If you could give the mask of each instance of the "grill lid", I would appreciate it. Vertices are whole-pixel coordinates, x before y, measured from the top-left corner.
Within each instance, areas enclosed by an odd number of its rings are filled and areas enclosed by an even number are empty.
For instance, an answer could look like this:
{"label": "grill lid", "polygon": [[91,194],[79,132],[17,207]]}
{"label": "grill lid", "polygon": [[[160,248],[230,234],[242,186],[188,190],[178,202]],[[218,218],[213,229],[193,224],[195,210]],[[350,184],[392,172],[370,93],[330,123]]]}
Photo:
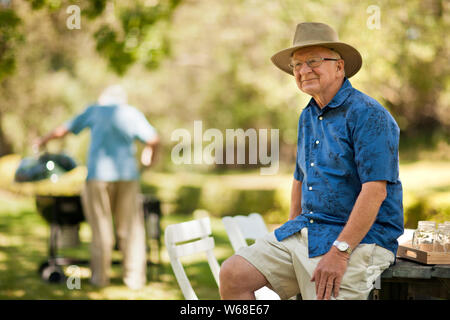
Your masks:
{"label": "grill lid", "polygon": [[22,159],[15,173],[15,182],[33,182],[46,179],[51,179],[52,181],[56,181],[60,175],[73,169],[77,166],[76,162],[70,157],[64,153],[54,154],[46,152],[38,158],[32,157],[26,157]]}

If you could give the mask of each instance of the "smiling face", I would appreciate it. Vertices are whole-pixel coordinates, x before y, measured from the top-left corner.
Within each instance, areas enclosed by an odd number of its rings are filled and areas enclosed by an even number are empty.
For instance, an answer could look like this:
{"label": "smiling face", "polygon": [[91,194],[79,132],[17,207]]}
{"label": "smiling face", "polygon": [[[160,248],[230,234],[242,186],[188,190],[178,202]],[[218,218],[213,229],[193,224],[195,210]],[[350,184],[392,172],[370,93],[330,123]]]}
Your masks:
{"label": "smiling face", "polygon": [[[337,88],[339,88],[345,75],[344,70],[344,60],[341,59],[338,53],[324,47],[314,46],[316,47],[310,47],[302,48],[294,52],[291,61],[293,65],[300,62],[303,63],[300,67],[294,69],[293,73],[298,87],[300,90],[314,97],[321,96],[327,96]],[[325,60],[317,67],[310,67],[304,62],[314,57],[325,58],[336,58],[341,60],[335,61]]]}

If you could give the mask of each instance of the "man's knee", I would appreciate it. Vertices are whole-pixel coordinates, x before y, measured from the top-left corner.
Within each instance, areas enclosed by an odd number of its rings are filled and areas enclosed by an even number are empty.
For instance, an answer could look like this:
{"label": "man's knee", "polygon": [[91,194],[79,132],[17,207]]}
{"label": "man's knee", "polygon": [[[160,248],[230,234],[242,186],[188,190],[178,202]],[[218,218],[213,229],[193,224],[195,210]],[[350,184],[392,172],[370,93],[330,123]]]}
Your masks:
{"label": "man's knee", "polygon": [[252,292],[265,285],[267,281],[263,275],[250,263],[245,259],[238,255],[233,255],[222,264],[219,277],[220,281],[220,290],[222,293],[241,292]]}
{"label": "man's knee", "polygon": [[240,263],[239,259],[243,259],[242,257],[235,255],[224,261],[221,266],[219,275],[220,283],[220,287],[225,286],[232,286],[236,283],[239,283],[239,279],[241,275],[244,271],[241,267],[239,267]]}

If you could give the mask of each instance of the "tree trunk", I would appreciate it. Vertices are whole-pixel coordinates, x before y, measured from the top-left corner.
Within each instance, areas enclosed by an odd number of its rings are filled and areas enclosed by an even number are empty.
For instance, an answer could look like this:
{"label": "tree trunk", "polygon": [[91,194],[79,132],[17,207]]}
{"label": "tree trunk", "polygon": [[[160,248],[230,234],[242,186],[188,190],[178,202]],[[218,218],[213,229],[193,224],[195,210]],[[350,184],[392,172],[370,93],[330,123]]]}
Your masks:
{"label": "tree trunk", "polygon": [[12,147],[10,143],[8,142],[7,138],[4,134],[2,124],[2,118],[0,113],[0,157],[5,155],[8,154],[12,153]]}

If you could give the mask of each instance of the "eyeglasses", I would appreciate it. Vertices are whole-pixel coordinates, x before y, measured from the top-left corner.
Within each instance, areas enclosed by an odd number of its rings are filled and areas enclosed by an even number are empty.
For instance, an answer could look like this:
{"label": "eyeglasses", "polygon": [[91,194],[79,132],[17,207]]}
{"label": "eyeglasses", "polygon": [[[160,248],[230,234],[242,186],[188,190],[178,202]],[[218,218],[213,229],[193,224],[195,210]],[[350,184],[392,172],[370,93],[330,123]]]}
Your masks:
{"label": "eyeglasses", "polygon": [[[332,58],[312,57],[310,58],[308,58],[305,62],[310,68],[314,68],[319,67],[322,63],[324,61],[337,61],[341,59]],[[299,61],[292,61],[289,65],[289,67],[293,70],[297,71],[300,70],[304,63]]]}

